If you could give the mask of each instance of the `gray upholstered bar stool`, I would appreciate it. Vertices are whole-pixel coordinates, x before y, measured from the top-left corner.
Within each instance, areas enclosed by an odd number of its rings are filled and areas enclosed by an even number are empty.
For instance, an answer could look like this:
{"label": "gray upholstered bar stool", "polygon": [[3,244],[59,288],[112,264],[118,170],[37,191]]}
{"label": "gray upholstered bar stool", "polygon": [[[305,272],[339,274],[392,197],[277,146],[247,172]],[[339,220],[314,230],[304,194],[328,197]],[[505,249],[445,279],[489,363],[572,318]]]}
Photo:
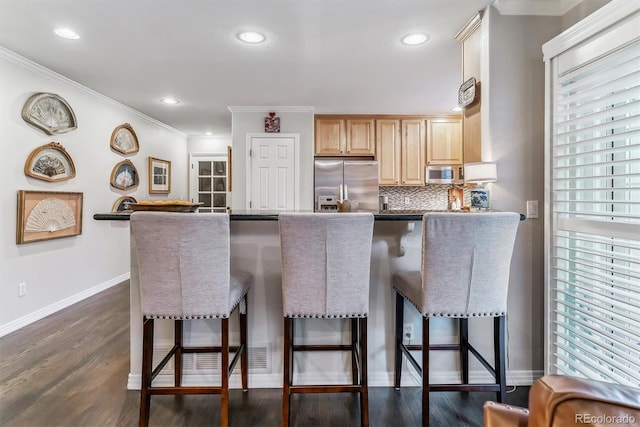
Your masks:
{"label": "gray upholstered bar stool", "polygon": [[[360,396],[361,424],[368,427],[367,342],[367,319],[369,307],[369,291],[371,252],[374,218],[371,213],[302,213],[298,214],[280,214],[279,218],[282,258],[282,284],[284,327],[284,372],[282,426],[289,426],[291,398],[292,393],[317,393],[358,392]],[[295,351],[327,351],[351,351],[352,371],[352,383],[337,385],[293,385]],[[295,318],[349,318],[351,328],[351,343],[330,345],[294,345],[294,322]]]}
{"label": "gray upholstered bar stool", "polygon": [[[230,272],[230,242],[229,219],[228,214],[203,214],[148,212],[136,212],[131,215],[131,234],[134,244],[138,264],[143,322],[143,346],[142,379],[139,426],[147,426],[149,422],[150,396],[160,394],[221,394],[220,425],[228,426],[229,376],[240,358],[242,388],[247,391],[247,292],[254,278],[249,272]],[[183,353],[221,353],[221,386],[186,387],[181,385],[182,369],[182,357]],[[184,320],[221,318],[221,345],[209,347],[184,347],[182,341],[182,326]],[[153,369],[153,336],[155,319],[174,319],[174,345],[167,355]],[[153,387],[151,382],[173,356],[175,368],[174,387]],[[229,315],[239,307],[240,333],[240,346],[229,347]],[[235,352],[233,360],[229,364],[229,351]]]}
{"label": "gray upholstered bar stool", "polygon": [[[401,379],[402,355],[421,373],[423,385],[422,396],[422,426],[429,426],[429,391],[495,391],[499,402],[504,402],[506,390],[505,365],[505,320],[507,312],[507,295],[510,265],[520,214],[509,212],[493,213],[439,213],[425,214],[422,221],[422,265],[420,271],[399,271],[393,275],[393,287],[396,292],[395,359],[395,372],[394,387],[399,390]],[[429,384],[429,350],[456,350],[460,352],[462,371],[462,384]],[[493,367],[468,341],[468,321],[469,317],[492,317],[494,321],[494,363]],[[459,340],[457,344],[429,345],[429,319],[433,317],[457,318],[459,322]],[[404,302],[406,298],[422,315],[422,345],[404,345],[403,340]],[[495,384],[469,384],[469,350],[495,378]],[[409,350],[422,350],[422,366],[418,364]]]}

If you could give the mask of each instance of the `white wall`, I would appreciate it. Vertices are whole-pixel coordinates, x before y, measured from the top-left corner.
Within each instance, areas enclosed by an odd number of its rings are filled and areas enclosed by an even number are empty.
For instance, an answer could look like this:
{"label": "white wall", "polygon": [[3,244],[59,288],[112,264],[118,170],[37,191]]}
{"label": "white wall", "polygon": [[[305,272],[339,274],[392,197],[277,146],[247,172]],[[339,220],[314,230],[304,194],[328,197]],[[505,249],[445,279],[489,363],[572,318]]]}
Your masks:
{"label": "white wall", "polygon": [[313,145],[314,138],[313,109],[308,107],[270,107],[230,107],[232,118],[233,176],[232,209],[245,210],[246,196],[247,147],[246,138],[247,133],[264,133],[264,119],[270,111],[276,111],[280,118],[281,128],[281,133],[294,133],[300,135],[300,202],[299,209],[304,210],[314,210],[313,161],[314,160]]}
{"label": "white wall", "polygon": [[230,135],[226,136],[189,136],[187,140],[187,150],[188,154],[227,154],[227,147],[232,145],[232,140]]}
{"label": "white wall", "polygon": [[[158,122],[6,50],[0,47],[0,128],[2,132],[0,167],[0,198],[3,208],[0,231],[0,275],[0,336],[10,332],[128,278],[129,274],[129,234],[127,221],[95,221],[92,214],[109,212],[117,198],[126,194],[142,199],[175,198],[187,195],[187,169],[186,136]],[[83,192],[84,197],[82,235],[19,245],[15,243],[18,189]],[[53,92],[65,98],[76,114],[78,129],[58,136],[50,136],[22,121],[21,110],[26,100],[35,92]],[[26,159],[33,149],[52,141],[61,143],[73,159],[76,169],[76,177],[65,182],[50,183],[25,176],[23,170]],[[172,194],[150,197],[148,193],[148,156],[172,161]],[[140,174],[140,185],[133,191],[122,191],[111,187],[109,181],[113,166],[127,157],[133,162]],[[126,122],[132,125],[139,139],[140,152],[126,157],[110,149],[110,136],[115,127]],[[19,282],[27,282],[27,296],[18,297]]]}
{"label": "white wall", "polygon": [[[557,17],[515,16],[502,16],[491,6],[484,18],[488,20],[489,34],[489,87],[488,102],[489,110],[488,139],[483,140],[483,144],[489,144],[492,160],[497,161],[498,181],[491,185],[491,199],[492,207],[499,210],[526,213],[526,200],[538,200],[539,211],[543,213],[544,187],[544,67],[541,45],[561,31],[561,19]],[[541,372],[543,368],[543,230],[543,220],[541,215],[539,219],[528,219],[520,224],[512,264],[510,281],[508,326],[509,332],[509,364],[511,370]]]}

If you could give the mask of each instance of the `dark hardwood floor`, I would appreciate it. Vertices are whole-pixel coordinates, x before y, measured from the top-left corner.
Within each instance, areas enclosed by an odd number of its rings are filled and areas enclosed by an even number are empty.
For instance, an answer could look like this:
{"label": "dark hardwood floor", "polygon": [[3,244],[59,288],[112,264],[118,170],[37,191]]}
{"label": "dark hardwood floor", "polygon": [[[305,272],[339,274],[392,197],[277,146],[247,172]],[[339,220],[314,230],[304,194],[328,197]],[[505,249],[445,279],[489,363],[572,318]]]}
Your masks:
{"label": "dark hardwood floor", "polygon": [[[126,390],[129,367],[129,295],[127,281],[0,339],[0,425],[5,427],[74,426],[136,426],[138,417],[139,392]],[[346,394],[294,395],[292,409],[292,426],[359,426],[359,406],[357,396]],[[153,396],[151,403],[151,426],[209,426],[218,424],[219,396]],[[370,426],[418,426],[420,422],[420,387],[409,387],[396,391],[390,387],[370,387]],[[251,389],[246,393],[236,389],[230,392],[230,422],[232,426],[253,427],[280,426],[281,389]],[[495,393],[447,393],[431,394],[431,426],[449,427],[482,426],[482,403],[494,399]],[[508,395],[508,403],[526,407],[528,387],[520,387]]]}

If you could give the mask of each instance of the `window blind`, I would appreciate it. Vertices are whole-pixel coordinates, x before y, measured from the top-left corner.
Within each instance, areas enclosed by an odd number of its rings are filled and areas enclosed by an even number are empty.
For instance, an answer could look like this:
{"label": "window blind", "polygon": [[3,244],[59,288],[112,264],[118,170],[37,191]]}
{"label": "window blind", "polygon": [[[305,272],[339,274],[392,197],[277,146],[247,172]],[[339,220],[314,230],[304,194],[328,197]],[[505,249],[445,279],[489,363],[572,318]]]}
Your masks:
{"label": "window blind", "polygon": [[640,386],[640,41],[636,40],[620,46],[613,46],[609,52],[597,58],[582,58],[582,63],[559,75],[557,63],[552,71],[551,94],[551,207],[550,282],[548,286],[549,329],[552,372],[636,386]]}

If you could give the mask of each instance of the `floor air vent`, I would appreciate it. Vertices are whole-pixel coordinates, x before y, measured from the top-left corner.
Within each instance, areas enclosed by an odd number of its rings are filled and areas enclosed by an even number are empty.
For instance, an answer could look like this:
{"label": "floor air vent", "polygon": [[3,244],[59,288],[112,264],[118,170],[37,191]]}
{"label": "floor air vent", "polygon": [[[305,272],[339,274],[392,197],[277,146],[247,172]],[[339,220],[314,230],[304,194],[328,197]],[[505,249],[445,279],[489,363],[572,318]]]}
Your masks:
{"label": "floor air vent", "polygon": [[[221,357],[219,353],[188,353],[183,355],[183,373],[193,373],[201,371],[218,372],[220,368],[221,361]],[[271,373],[272,352],[269,344],[264,344],[259,346],[249,347],[248,352],[249,371],[256,373]],[[168,350],[159,350],[154,351],[154,364],[161,359]],[[165,374],[173,373],[174,369],[173,358],[165,367],[162,372]],[[230,354],[230,358],[234,357]]]}

